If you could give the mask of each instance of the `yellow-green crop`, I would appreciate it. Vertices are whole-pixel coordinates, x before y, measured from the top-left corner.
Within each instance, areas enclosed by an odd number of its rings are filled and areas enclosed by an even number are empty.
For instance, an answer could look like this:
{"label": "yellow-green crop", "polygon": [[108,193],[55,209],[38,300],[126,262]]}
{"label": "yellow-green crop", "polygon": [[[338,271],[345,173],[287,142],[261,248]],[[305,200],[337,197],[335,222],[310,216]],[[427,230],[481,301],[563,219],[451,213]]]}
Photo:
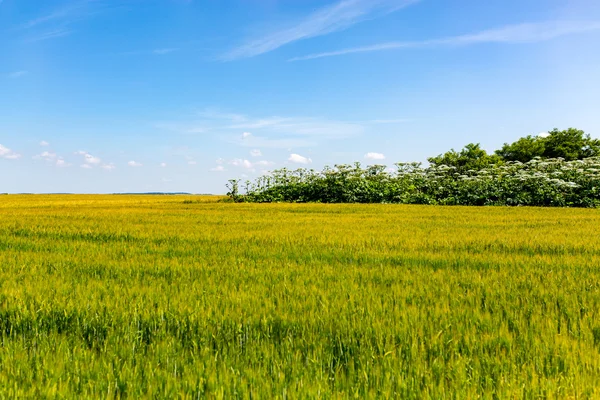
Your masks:
{"label": "yellow-green crop", "polygon": [[55,196],[0,196],[0,397],[261,398],[599,398],[600,388],[600,212],[592,209],[488,208],[381,205],[251,204],[219,203],[208,197],[142,196]]}

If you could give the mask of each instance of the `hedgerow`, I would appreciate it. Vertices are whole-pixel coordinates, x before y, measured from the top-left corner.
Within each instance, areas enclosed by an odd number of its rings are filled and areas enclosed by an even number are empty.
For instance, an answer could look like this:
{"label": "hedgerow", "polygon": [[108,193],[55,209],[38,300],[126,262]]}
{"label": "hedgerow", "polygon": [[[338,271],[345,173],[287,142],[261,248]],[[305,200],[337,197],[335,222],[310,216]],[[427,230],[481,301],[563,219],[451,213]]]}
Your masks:
{"label": "hedgerow", "polygon": [[364,168],[358,163],[351,165],[337,165],[333,168],[326,167],[321,171],[303,168],[292,170],[285,168],[276,170],[244,185],[244,193],[240,193],[240,181],[231,179],[228,186],[230,198],[238,202],[308,202],[331,203],[389,203],[445,205],[476,205],[582,207],[600,207],[600,157],[592,157],[580,160],[567,161],[563,158],[545,159],[537,157],[528,162],[500,161],[478,170],[462,170],[454,166],[442,164],[423,167],[421,163],[397,163],[395,169],[380,165],[374,165]]}

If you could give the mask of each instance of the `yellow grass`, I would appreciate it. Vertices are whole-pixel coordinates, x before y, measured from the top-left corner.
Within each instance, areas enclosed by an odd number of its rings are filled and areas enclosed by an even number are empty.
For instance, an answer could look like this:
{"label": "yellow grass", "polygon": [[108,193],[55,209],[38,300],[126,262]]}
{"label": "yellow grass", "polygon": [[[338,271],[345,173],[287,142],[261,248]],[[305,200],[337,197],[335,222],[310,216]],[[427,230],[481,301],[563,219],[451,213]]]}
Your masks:
{"label": "yellow grass", "polygon": [[599,210],[522,208],[479,208],[383,205],[241,204],[222,203],[218,197],[172,196],[27,196],[0,196],[0,397],[54,397],[313,398],[377,397],[382,398],[599,398],[600,394],[600,216]]}

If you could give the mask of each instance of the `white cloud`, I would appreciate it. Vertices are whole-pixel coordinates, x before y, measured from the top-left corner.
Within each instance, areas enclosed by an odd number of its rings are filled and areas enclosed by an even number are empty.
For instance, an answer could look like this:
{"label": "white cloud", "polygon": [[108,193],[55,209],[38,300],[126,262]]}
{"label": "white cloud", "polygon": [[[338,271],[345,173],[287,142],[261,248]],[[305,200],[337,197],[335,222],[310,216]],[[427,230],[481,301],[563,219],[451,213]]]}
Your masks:
{"label": "white cloud", "polygon": [[101,163],[101,159],[97,157],[93,156],[89,154],[86,154],[85,157],[85,162],[89,164],[98,165]]}
{"label": "white cloud", "polygon": [[160,164],[160,167],[165,168],[167,167],[167,163],[164,163],[164,162]]}
{"label": "white cloud", "polygon": [[101,159],[92,155],[85,151],[79,151],[74,154],[78,155],[82,155],[84,158],[84,162],[90,166],[95,165],[99,165],[103,162],[102,161]]}
{"label": "white cloud", "polygon": [[71,166],[71,164],[65,161],[63,157],[58,156],[56,153],[47,151],[45,151],[40,154],[33,157],[33,159],[42,160],[46,161],[46,162],[56,166],[59,167],[67,167]]}
{"label": "white cloud", "polygon": [[545,138],[549,137],[550,135],[550,133],[546,132],[542,132],[538,134],[538,137]]}
{"label": "white cloud", "polygon": [[108,171],[111,171],[117,168],[116,167],[113,163],[109,163],[111,164],[105,164],[101,166],[103,167],[100,167]]}
{"label": "white cloud", "polygon": [[40,146],[45,147],[49,146],[50,144],[46,141],[41,141],[39,144]]}
{"label": "white cloud", "polygon": [[289,162],[301,164],[308,164],[312,163],[312,160],[309,158],[307,158],[297,154],[291,154],[289,158],[288,159]]}
{"label": "white cloud", "polygon": [[56,160],[56,164],[54,164],[58,167],[68,167],[72,165],[68,163],[64,160],[65,159],[60,158]]}
{"label": "white cloud", "polygon": [[22,70],[20,71],[16,71],[9,74],[8,73],[8,77],[14,79],[22,77],[28,74],[28,71]]}
{"label": "white cloud", "polygon": [[246,139],[252,136],[252,133],[248,132],[243,132],[242,135],[242,139]]}
{"label": "white cloud", "polygon": [[284,29],[270,33],[263,37],[251,41],[223,55],[221,59],[227,61],[255,56],[272,51],[287,44],[300,40],[321,36],[346,29],[364,20],[391,13],[417,1],[418,0],[341,0],[334,4],[323,7],[315,11],[302,20]]}
{"label": "white cloud", "polygon": [[248,160],[244,159],[235,159],[231,161],[230,164],[237,167],[242,167],[246,169],[251,169],[253,168],[253,164]]}
{"label": "white cloud", "polygon": [[254,149],[250,151],[250,155],[253,157],[261,157],[262,155],[262,154],[261,150],[257,149]]}
{"label": "white cloud", "polygon": [[218,165],[218,166],[211,168],[210,171],[215,172],[223,172],[227,170],[221,165]]}
{"label": "white cloud", "polygon": [[45,151],[40,154],[33,157],[35,159],[39,159],[44,160],[48,162],[54,162],[57,158],[57,154],[52,152]]}
{"label": "white cloud", "polygon": [[222,164],[226,161],[222,158],[218,158],[216,161],[217,164]]}
{"label": "white cloud", "polygon": [[288,61],[297,61],[359,53],[396,49],[417,48],[435,46],[462,46],[489,43],[505,43],[510,44],[542,42],[563,36],[600,30],[600,21],[552,21],[548,22],[530,23],[506,26],[498,29],[491,29],[477,33],[438,39],[408,42],[388,42],[367,46],[350,48],[334,51],[313,54],[293,58]]}
{"label": "white cloud", "polygon": [[383,160],[386,158],[384,154],[374,152],[370,152],[366,154],[365,154],[364,158],[366,159],[373,160]]}
{"label": "white cloud", "polygon": [[144,164],[142,164],[133,160],[128,162],[128,166],[133,167],[140,167]]}
{"label": "white cloud", "polygon": [[11,160],[18,159],[22,156],[21,155],[4,146],[0,144],[0,158],[11,159]]}
{"label": "white cloud", "polygon": [[275,164],[275,163],[271,161],[262,160],[255,163],[254,164],[255,166],[264,167],[271,166]]}

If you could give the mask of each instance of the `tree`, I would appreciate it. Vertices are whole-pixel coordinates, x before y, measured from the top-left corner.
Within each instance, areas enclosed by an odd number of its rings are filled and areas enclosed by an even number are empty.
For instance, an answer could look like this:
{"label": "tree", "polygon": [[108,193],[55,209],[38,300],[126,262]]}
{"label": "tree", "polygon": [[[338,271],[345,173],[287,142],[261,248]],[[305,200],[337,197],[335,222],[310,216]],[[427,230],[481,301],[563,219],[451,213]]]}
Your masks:
{"label": "tree", "polygon": [[460,152],[457,152],[453,149],[443,154],[434,157],[428,158],[430,164],[435,167],[442,165],[445,165],[455,167],[457,172],[462,173],[471,170],[479,171],[501,161],[500,157],[496,155],[490,155],[477,144],[470,143],[463,148]]}
{"label": "tree", "polygon": [[557,129],[552,130],[545,136],[529,136],[522,138],[511,144],[505,143],[502,149],[496,151],[496,154],[506,161],[514,161],[527,162],[536,157],[549,158],[562,158],[568,161],[596,156],[600,155],[600,140],[593,139],[583,131],[572,128],[561,131]]}
{"label": "tree", "polygon": [[545,143],[544,138],[539,136],[535,137],[531,136],[521,138],[517,141],[511,144],[505,143],[503,147],[495,152],[501,158],[506,161],[519,161],[525,163],[536,157],[544,157]]}
{"label": "tree", "polygon": [[555,129],[549,132],[549,136],[544,139],[545,145],[544,157],[549,158],[563,158],[568,161],[600,155],[600,140],[595,139],[591,139],[590,135],[581,130],[571,128],[561,131]]}

